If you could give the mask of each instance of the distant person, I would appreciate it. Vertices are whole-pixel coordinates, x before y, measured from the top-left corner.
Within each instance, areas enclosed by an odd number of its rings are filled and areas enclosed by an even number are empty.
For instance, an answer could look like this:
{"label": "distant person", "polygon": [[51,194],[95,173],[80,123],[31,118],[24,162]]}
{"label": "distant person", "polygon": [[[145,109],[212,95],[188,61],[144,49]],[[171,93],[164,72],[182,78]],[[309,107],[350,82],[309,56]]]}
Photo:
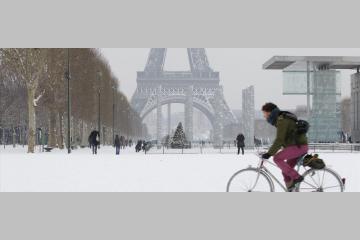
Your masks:
{"label": "distant person", "polygon": [[146,142],[144,139],[142,142],[142,150],[145,151],[146,151]]}
{"label": "distant person", "polygon": [[92,142],[91,144],[92,139],[91,138],[91,133],[88,138],[88,145],[91,150],[92,146]]}
{"label": "distant person", "polygon": [[114,145],[116,149],[116,155],[119,155],[120,154],[120,150],[121,144],[120,143],[120,139],[118,135],[117,134],[114,141]]}
{"label": "distant person", "polygon": [[95,154],[97,154],[97,149],[100,144],[100,135],[98,131],[94,130],[95,131],[92,131],[89,137],[89,142],[92,149],[92,153]]}
{"label": "distant person", "polygon": [[140,152],[142,148],[142,140],[138,140],[138,141],[135,147],[136,152]]}
{"label": "distant person", "polygon": [[242,153],[242,155],[244,155],[244,151],[245,143],[244,144],[245,139],[244,135],[241,133],[237,136],[236,141],[237,141],[238,155],[240,154],[240,149]]}
{"label": "distant person", "polygon": [[303,181],[304,179],[294,168],[296,165],[299,157],[300,157],[308,152],[308,144],[306,135],[307,129],[303,132],[299,133],[297,118],[295,115],[289,112],[281,111],[274,103],[266,103],[262,108],[263,115],[267,122],[276,127],[277,129],[276,137],[268,152],[262,155],[262,159],[268,159],[272,156],[276,164],[282,171],[285,183],[290,193],[295,188],[297,184]]}
{"label": "distant person", "polygon": [[125,149],[123,148],[125,148],[125,137],[124,136],[120,136],[120,142],[121,148]]}

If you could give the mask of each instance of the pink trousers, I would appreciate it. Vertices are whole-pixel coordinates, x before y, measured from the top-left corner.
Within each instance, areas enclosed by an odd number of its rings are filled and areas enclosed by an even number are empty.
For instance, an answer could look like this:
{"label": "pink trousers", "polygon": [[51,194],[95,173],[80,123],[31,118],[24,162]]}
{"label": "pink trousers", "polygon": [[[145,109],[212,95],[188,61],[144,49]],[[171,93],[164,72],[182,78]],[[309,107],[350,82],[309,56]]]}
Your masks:
{"label": "pink trousers", "polygon": [[279,152],[273,157],[274,161],[278,167],[282,170],[282,173],[284,177],[284,181],[286,182],[290,182],[292,180],[296,179],[300,176],[299,173],[293,168],[296,166],[298,158],[308,152],[308,145],[304,145],[298,146],[294,145],[296,146],[289,146],[285,148],[281,151]]}

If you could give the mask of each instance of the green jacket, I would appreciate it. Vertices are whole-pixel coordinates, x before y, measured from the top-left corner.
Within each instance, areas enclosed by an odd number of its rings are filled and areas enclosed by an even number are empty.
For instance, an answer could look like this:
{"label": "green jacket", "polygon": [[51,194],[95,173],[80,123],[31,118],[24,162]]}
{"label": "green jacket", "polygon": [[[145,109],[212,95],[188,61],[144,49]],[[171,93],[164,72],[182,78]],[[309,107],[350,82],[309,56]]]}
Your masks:
{"label": "green jacket", "polygon": [[276,139],[275,140],[270,148],[268,152],[271,156],[275,155],[282,147],[285,148],[292,145],[304,145],[308,144],[306,134],[297,135],[296,132],[296,123],[294,120],[287,118],[282,115],[278,115],[275,125],[277,129]]}

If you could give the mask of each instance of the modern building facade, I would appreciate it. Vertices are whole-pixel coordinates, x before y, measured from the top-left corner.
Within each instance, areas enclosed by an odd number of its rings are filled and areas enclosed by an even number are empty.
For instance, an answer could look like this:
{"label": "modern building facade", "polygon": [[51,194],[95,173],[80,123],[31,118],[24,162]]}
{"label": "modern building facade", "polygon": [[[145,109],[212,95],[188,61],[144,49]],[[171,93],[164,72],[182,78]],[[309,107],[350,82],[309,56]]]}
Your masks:
{"label": "modern building facade", "polygon": [[[311,109],[308,115],[302,117],[310,121],[311,127],[308,135],[311,141],[316,142],[336,142],[339,138],[339,134],[341,130],[340,123],[341,80],[339,71],[323,68],[325,69],[311,70],[309,74],[310,81],[309,94],[312,98],[310,109]],[[307,95],[307,72],[303,70],[287,70],[283,72],[283,95]]]}
{"label": "modern building facade", "polygon": [[351,80],[351,137],[353,142],[360,142],[360,76],[359,69],[358,67],[358,72],[352,75]]}
{"label": "modern building facade", "polygon": [[254,86],[251,86],[247,88],[242,90],[242,119],[241,126],[245,139],[245,146],[248,147],[253,147],[254,145],[254,131],[255,119],[254,90]]}
{"label": "modern building facade", "polygon": [[[341,90],[340,73],[337,69],[357,69],[360,65],[360,57],[335,57],[327,56],[323,57],[319,56],[275,56],[265,63],[263,69],[278,69],[284,71],[283,88],[283,93],[293,95],[307,95],[307,118],[311,125],[309,133],[310,142],[336,142],[341,140],[341,126],[340,122],[341,116],[340,106]],[[356,114],[354,110],[354,116]]]}

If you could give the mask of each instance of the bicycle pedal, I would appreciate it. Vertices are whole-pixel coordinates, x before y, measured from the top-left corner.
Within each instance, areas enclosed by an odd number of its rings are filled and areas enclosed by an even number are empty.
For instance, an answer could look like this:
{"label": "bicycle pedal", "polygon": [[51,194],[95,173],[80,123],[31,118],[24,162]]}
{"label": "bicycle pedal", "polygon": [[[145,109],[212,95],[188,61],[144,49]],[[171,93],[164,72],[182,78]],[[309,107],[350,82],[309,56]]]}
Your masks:
{"label": "bicycle pedal", "polygon": [[296,192],[296,187],[295,187],[291,189],[286,190],[289,192]]}

